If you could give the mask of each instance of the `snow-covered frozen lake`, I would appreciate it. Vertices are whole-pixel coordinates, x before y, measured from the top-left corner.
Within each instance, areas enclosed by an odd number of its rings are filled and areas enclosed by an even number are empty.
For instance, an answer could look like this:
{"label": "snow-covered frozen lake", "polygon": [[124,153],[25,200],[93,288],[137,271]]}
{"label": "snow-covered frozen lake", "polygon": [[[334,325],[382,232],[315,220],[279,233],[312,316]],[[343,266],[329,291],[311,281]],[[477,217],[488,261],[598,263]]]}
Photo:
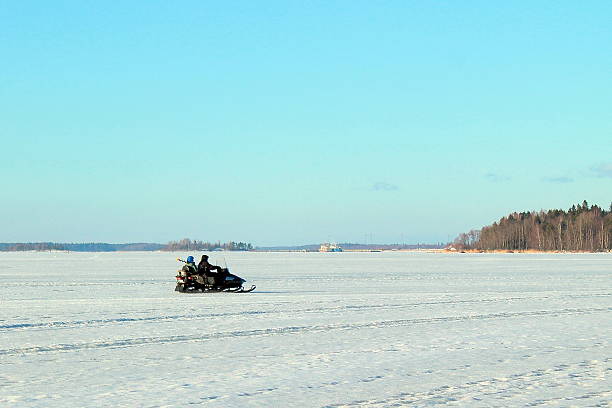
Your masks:
{"label": "snow-covered frozen lake", "polygon": [[185,258],[189,253],[0,253],[0,406],[73,407],[151,407],[201,405],[216,407],[370,407],[447,405],[477,407],[548,406],[612,406],[612,254],[446,254],[386,252],[378,253],[212,253],[212,261],[223,264],[223,256],[233,271],[258,287],[250,294],[180,294],[174,291],[177,256]]}

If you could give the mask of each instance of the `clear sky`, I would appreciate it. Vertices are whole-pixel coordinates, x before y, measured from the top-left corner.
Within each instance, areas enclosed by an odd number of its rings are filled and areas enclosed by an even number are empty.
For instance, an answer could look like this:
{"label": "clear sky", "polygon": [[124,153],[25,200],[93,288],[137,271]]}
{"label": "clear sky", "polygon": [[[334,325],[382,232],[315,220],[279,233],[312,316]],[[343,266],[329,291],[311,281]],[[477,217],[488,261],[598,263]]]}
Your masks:
{"label": "clear sky", "polygon": [[608,207],[612,198],[612,4],[608,1],[230,1],[57,1],[4,1],[0,7],[0,242],[45,241],[164,242],[185,237],[209,240],[244,240],[260,245],[317,243],[323,241],[444,242],[462,232],[485,225],[512,211],[566,208],[582,200]]}

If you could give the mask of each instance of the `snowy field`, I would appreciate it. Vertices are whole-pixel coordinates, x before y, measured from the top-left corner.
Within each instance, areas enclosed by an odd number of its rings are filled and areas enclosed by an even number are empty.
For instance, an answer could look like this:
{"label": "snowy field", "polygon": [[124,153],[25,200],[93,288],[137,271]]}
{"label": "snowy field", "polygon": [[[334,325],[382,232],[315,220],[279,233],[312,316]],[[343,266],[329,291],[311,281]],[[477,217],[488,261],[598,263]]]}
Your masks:
{"label": "snowy field", "polygon": [[506,254],[354,253],[212,253],[212,261],[221,264],[226,260],[232,271],[258,287],[250,294],[180,294],[174,291],[177,256],[185,258],[189,253],[0,253],[0,407],[152,407],[201,405],[213,407],[346,407],[435,406],[500,407],[548,406],[612,407],[612,254]]}

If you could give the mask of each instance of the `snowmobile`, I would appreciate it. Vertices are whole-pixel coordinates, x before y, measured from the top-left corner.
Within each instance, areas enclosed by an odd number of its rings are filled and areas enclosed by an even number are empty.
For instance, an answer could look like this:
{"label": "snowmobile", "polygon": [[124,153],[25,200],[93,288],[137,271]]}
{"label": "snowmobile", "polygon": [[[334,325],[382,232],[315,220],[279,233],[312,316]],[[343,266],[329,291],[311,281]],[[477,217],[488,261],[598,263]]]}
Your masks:
{"label": "snowmobile", "polygon": [[[176,276],[177,284],[174,290],[183,293],[219,292],[247,293],[252,291],[257,287],[253,285],[246,290],[243,285],[246,281],[238,276],[230,273],[228,268],[222,268],[216,273],[198,274],[194,273],[190,273],[182,269],[178,271]],[[185,262],[179,258],[179,261]]]}

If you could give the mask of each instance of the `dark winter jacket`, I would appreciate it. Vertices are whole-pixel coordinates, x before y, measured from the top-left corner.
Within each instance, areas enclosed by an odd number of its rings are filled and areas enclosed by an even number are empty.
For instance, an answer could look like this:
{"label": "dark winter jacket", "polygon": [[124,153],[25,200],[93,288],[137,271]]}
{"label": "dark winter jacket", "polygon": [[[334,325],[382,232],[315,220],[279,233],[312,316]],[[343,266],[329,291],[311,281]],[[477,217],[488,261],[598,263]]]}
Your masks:
{"label": "dark winter jacket", "polygon": [[222,269],[218,266],[216,266],[211,264],[206,260],[202,260],[198,265],[198,273],[208,273],[212,271],[213,270],[219,271]]}

